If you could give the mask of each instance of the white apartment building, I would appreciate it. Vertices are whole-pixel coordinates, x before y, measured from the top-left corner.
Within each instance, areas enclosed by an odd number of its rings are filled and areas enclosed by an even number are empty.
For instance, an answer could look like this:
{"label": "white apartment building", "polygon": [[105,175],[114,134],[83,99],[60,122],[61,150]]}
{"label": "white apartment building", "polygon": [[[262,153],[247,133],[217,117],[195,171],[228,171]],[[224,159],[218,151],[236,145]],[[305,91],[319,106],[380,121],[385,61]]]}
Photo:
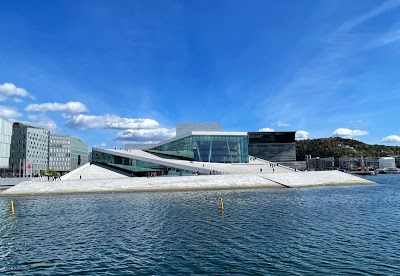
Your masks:
{"label": "white apartment building", "polygon": [[9,166],[10,153],[12,134],[12,123],[7,121],[7,120],[0,118],[0,168],[6,168],[6,170]]}
{"label": "white apartment building", "polygon": [[393,157],[383,157],[379,159],[379,169],[391,169],[396,168],[395,163],[395,158]]}

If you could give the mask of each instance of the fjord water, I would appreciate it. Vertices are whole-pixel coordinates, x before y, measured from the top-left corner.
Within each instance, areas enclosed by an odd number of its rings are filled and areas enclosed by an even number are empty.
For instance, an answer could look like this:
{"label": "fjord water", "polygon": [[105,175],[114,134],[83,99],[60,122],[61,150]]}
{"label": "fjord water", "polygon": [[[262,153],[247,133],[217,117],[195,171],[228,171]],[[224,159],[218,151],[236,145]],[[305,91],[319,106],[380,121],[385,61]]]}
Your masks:
{"label": "fjord water", "polygon": [[[313,188],[190,192],[76,195],[0,198],[0,275],[26,274],[31,275],[77,274],[82,275],[165,274],[222,274],[235,273],[243,275],[346,275],[350,274],[367,275],[393,275],[400,272],[400,175],[383,175],[369,178],[378,185]],[[8,204],[12,198],[15,203],[15,214],[11,215]],[[225,210],[221,211],[218,204],[220,196],[224,200]]]}

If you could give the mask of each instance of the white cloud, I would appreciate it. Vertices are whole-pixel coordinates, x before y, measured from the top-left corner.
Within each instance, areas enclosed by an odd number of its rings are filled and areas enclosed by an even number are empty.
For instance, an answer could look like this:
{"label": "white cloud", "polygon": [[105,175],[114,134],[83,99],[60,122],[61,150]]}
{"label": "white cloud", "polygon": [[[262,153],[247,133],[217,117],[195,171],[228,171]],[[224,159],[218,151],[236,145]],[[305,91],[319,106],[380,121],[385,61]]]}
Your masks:
{"label": "white cloud", "polygon": [[112,140],[123,141],[125,141],[145,143],[154,143],[158,142],[172,138],[176,136],[175,130],[171,129],[163,128],[158,128],[156,129],[129,129],[125,131],[121,131],[117,133],[117,137]]}
{"label": "white cloud", "polygon": [[298,140],[304,140],[309,138],[309,132],[301,130],[297,131],[296,131],[295,135],[295,139]]}
{"label": "white cloud", "polygon": [[338,128],[333,132],[333,136],[336,137],[351,138],[357,136],[364,136],[370,134],[366,131],[358,130],[352,130],[345,128]]}
{"label": "white cloud", "polygon": [[67,127],[68,126],[72,128],[84,129],[97,128],[120,129],[153,129],[159,127],[159,123],[154,120],[150,119],[146,119],[124,118],[114,115],[108,115],[110,114],[102,115],[85,115],[81,114],[76,116],[73,116],[72,120],[67,123]]}
{"label": "white cloud", "polygon": [[26,124],[30,125],[46,129],[51,131],[52,132],[57,130],[57,126],[56,122],[51,119],[45,115],[43,114],[39,114],[41,115],[29,115],[28,118],[29,122]]}
{"label": "white cloud", "polygon": [[13,99],[15,103],[19,103],[22,102],[22,99],[14,97],[16,98]]}
{"label": "white cloud", "polygon": [[35,98],[33,97],[23,88],[15,87],[17,86],[12,83],[3,83],[5,84],[0,84],[0,101],[4,101],[5,100],[9,97],[12,96],[25,97],[29,97],[33,99]]}
{"label": "white cloud", "polygon": [[262,128],[257,131],[261,132],[274,132],[275,130],[271,128]]}
{"label": "white cloud", "polygon": [[69,102],[64,104],[60,103],[50,103],[36,104],[32,104],[28,105],[25,109],[27,111],[38,111],[42,112],[51,111],[60,111],[64,112],[73,113],[87,112],[88,110],[86,106],[83,103],[79,102]]}
{"label": "white cloud", "polygon": [[0,106],[0,117],[5,119],[9,119],[11,120],[22,116],[22,114],[18,112],[16,108],[5,106]]}
{"label": "white cloud", "polygon": [[372,9],[368,12],[361,15],[341,25],[337,32],[339,34],[345,33],[350,31],[359,25],[375,17],[399,7],[400,5],[400,1],[398,0],[391,0],[383,3],[379,6]]}
{"label": "white cloud", "polygon": [[272,124],[275,126],[281,127],[285,127],[290,126],[290,124],[278,121],[279,122]]}
{"label": "white cloud", "polygon": [[384,143],[399,142],[400,142],[400,136],[394,135],[390,135],[382,139],[383,144]]}
{"label": "white cloud", "polygon": [[385,45],[388,44],[398,42],[400,39],[400,29],[398,29],[384,34],[371,44],[372,49],[373,48],[376,47],[380,47]]}

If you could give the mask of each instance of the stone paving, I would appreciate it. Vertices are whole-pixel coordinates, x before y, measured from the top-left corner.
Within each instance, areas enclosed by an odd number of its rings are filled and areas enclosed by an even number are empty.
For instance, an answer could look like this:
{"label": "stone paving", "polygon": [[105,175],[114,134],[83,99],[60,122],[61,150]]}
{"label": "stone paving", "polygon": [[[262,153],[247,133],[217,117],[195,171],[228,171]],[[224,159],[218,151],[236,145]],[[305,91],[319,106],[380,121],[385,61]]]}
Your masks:
{"label": "stone paving", "polygon": [[125,174],[119,173],[97,165],[88,163],[77,169],[61,177],[62,181],[66,180],[95,179],[109,179],[121,178],[125,178],[129,177]]}
{"label": "stone paving", "polygon": [[0,193],[0,196],[25,195],[62,194],[87,193],[128,192],[170,191],[211,190],[219,190],[259,188],[293,188],[313,186],[338,185],[359,185],[372,184],[374,183],[359,177],[336,171],[325,171],[321,172],[290,172],[277,174],[273,173],[222,175],[202,175],[167,177],[127,177],[88,179],[78,179],[44,182],[36,182],[30,181],[21,183]]}
{"label": "stone paving", "polygon": [[275,174],[262,174],[262,178],[263,177],[276,183],[279,183],[288,187],[294,188],[296,187],[319,186],[333,185],[354,184],[372,184],[372,182],[360,177],[338,171],[311,171],[309,172],[295,172]]}

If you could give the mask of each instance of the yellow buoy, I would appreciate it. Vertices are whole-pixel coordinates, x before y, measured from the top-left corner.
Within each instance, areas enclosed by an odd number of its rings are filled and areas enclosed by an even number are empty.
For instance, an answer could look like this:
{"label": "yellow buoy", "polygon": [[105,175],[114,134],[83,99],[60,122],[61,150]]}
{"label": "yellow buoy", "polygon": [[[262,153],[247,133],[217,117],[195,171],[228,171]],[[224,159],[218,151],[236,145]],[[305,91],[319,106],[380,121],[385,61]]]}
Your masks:
{"label": "yellow buoy", "polygon": [[224,210],[224,203],[222,198],[220,198],[220,206],[221,210]]}
{"label": "yellow buoy", "polygon": [[11,209],[12,214],[14,214],[14,202],[12,201],[10,201]]}

